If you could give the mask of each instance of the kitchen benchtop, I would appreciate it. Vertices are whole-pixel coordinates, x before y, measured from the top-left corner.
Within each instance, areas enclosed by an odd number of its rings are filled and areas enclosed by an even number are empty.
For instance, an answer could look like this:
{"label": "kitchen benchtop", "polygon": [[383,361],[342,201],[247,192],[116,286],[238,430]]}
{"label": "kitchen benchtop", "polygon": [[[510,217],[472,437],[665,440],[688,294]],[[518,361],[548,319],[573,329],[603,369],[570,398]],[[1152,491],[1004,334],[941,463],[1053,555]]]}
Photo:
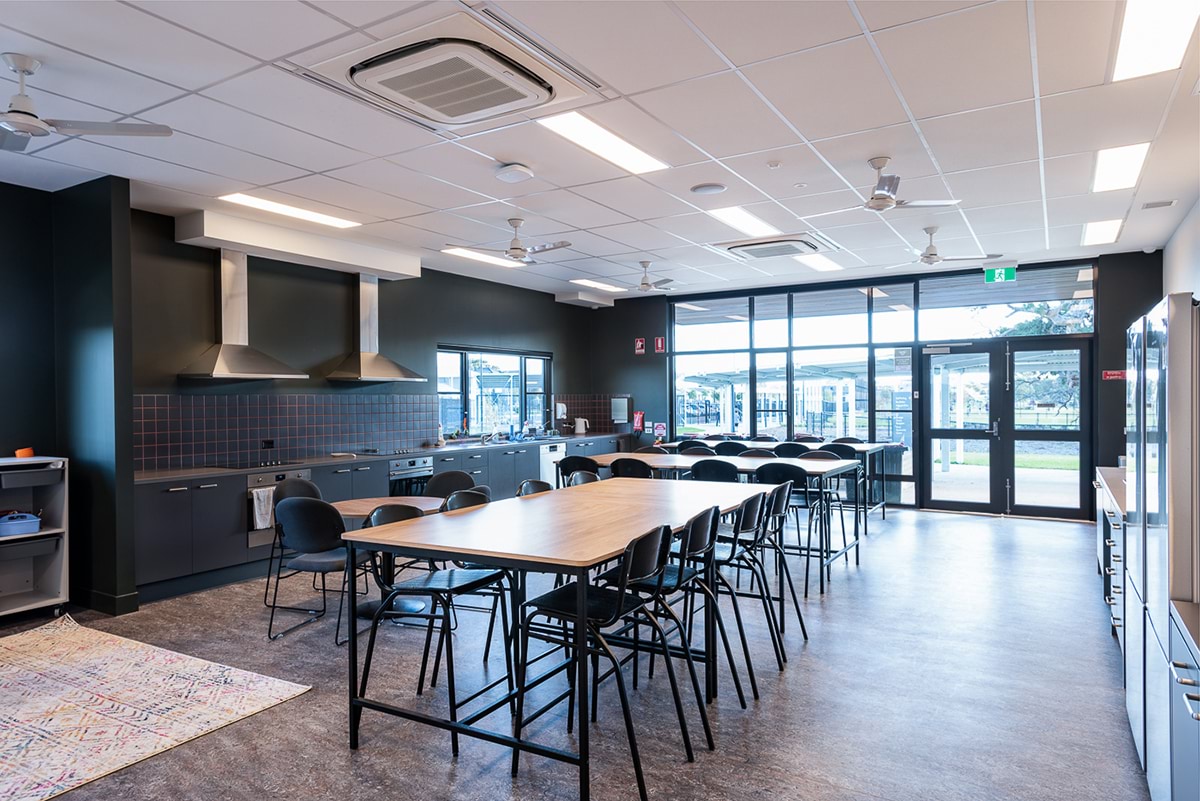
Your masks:
{"label": "kitchen benchtop", "polygon": [[1127,515],[1126,497],[1125,468],[1121,467],[1096,467],[1098,479],[1108,492],[1121,511],[1123,516]]}
{"label": "kitchen benchtop", "polygon": [[205,467],[135,471],[133,483],[138,484],[219,476],[244,475],[276,471],[282,472],[343,463],[387,461],[409,457],[430,456],[447,452],[483,449],[496,449],[520,445],[536,446],[607,437],[630,436],[611,432],[582,435],[574,434],[551,438],[516,442],[503,441],[481,445],[477,440],[462,442],[449,441],[445,446],[426,446],[400,454],[379,453],[374,455],[361,453],[354,457],[334,457],[326,455],[296,459],[285,465],[268,465],[236,468]]}

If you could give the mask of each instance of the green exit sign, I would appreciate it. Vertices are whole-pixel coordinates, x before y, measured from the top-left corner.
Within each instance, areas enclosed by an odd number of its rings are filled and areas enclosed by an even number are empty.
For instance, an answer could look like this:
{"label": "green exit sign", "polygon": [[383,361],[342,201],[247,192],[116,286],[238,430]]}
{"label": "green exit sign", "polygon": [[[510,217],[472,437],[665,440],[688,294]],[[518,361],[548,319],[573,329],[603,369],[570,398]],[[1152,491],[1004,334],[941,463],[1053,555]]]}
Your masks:
{"label": "green exit sign", "polygon": [[984,269],[984,280],[986,284],[997,283],[1003,283],[1014,282],[1016,279],[1016,267],[1012,266],[1002,267],[989,267]]}

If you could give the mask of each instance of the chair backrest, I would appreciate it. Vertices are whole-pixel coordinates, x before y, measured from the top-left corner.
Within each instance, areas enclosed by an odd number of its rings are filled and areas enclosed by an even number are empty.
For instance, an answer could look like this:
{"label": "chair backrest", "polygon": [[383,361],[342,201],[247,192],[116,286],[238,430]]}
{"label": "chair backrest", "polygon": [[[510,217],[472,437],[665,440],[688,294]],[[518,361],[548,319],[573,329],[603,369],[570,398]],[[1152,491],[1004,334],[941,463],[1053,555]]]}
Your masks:
{"label": "chair backrest", "polygon": [[727,462],[713,459],[704,459],[695,463],[690,470],[693,480],[707,481],[738,482],[738,476],[737,467]]}
{"label": "chair backrest", "polygon": [[476,485],[471,475],[463,471],[452,470],[434,474],[428,481],[424,490],[423,495],[427,497],[445,498],[454,492],[472,488]]}
{"label": "chair backrest", "polygon": [[715,450],[706,446],[698,445],[696,446],[691,446],[680,451],[680,455],[699,456],[713,456],[717,455]]}
{"label": "chair backrest", "polygon": [[722,441],[726,440],[727,438],[724,434],[711,434],[701,438],[705,441],[711,442]]}
{"label": "chair backrest", "polygon": [[447,496],[441,505],[440,510],[445,512],[489,504],[489,498],[485,495],[472,489],[465,489],[456,491]]}
{"label": "chair backrest", "polygon": [[583,456],[572,455],[562,458],[558,463],[558,468],[565,484],[567,479],[574,473],[578,471],[585,471],[598,474],[600,470],[599,464],[593,459]]}
{"label": "chair backrest", "polygon": [[774,452],[777,457],[784,458],[796,458],[809,451],[810,449],[799,443],[795,442],[783,442],[774,447]]}
{"label": "chair backrest", "polygon": [[680,552],[686,556],[693,559],[703,556],[710,552],[715,544],[720,516],[720,511],[719,507],[714,506],[696,515],[689,521],[680,541]]}
{"label": "chair backrest", "polygon": [[600,481],[599,475],[594,472],[586,470],[577,470],[569,475],[567,482],[567,486],[578,486],[583,484],[592,483]]}
{"label": "chair backrest", "polygon": [[490,501],[492,497],[492,490],[488,485],[477,484],[469,490],[483,495]]}
{"label": "chair backrest", "polygon": [[715,450],[717,455],[734,456],[738,455],[749,448],[741,442],[729,441],[716,443]]}
{"label": "chair backrest", "polygon": [[802,487],[807,483],[808,473],[801,467],[786,463],[776,462],[769,462],[758,467],[755,472],[756,482],[763,484],[780,484],[790,481],[796,487]]}
{"label": "chair backrest", "polygon": [[856,437],[851,436],[842,437],[836,438],[831,441],[834,443],[841,443],[862,444],[864,441]]}
{"label": "chair backrest", "polygon": [[517,498],[554,490],[553,485],[548,482],[536,479],[526,479],[520,483],[516,494]]}
{"label": "chair backrest", "polygon": [[765,448],[750,448],[736,455],[743,457],[758,458],[776,458],[777,454],[773,450]]}
{"label": "chair backrest", "polygon": [[651,445],[637,448],[633,453],[644,453],[667,454],[670,452],[664,447]]}
{"label": "chair backrest", "polygon": [[386,504],[377,507],[369,514],[362,524],[363,529],[416,518],[424,516],[423,510],[414,506],[399,504]]}
{"label": "chair backrest", "polygon": [[823,438],[815,435],[799,435],[793,438],[793,442],[808,443],[816,443],[823,442]]}
{"label": "chair backrest", "polygon": [[758,435],[754,437],[753,436],[752,441],[759,442],[777,442],[778,438],[774,436],[770,435]]}
{"label": "chair backrest", "polygon": [[847,459],[858,459],[858,453],[851,447],[849,443],[835,441],[823,445],[821,450],[835,454],[838,458]]}
{"label": "chair backrest", "polygon": [[737,510],[734,527],[737,534],[757,534],[763,521],[764,503],[767,493],[757,493],[744,500]]}
{"label": "chair backrest", "polygon": [[765,503],[766,513],[772,533],[780,531],[785,523],[790,508],[791,496],[794,485],[790,479],[779,484],[768,495]]}
{"label": "chair backrest", "polygon": [[707,443],[701,440],[693,439],[687,439],[679,442],[676,450],[679,452],[691,447],[707,447]]}
{"label": "chair backrest", "polygon": [[341,536],[345,531],[344,519],[335,507],[319,499],[304,497],[292,497],[281,500],[275,510],[284,547],[302,553],[319,553],[333,550],[342,546]]}
{"label": "chair backrest", "polygon": [[610,469],[614,477],[631,478],[653,478],[653,469],[645,462],[640,460],[629,458],[620,458],[613,461],[610,465]]}
{"label": "chair backrest", "polygon": [[[663,525],[649,531],[628,544],[621,558],[616,589],[623,596],[631,583],[649,582],[657,578],[660,583],[656,593],[661,591],[661,578],[663,569],[669,557],[671,541],[671,530],[669,526]],[[602,622],[603,627],[610,625],[622,617],[621,605],[616,603],[613,618]]]}
{"label": "chair backrest", "polygon": [[804,454],[798,458],[833,460],[837,460],[841,458],[836,454],[824,449],[818,449],[816,450],[811,450]]}
{"label": "chair backrest", "polygon": [[277,507],[280,502],[288,498],[298,497],[303,498],[321,499],[322,495],[318,486],[309,480],[298,478],[288,478],[275,485],[273,505]]}

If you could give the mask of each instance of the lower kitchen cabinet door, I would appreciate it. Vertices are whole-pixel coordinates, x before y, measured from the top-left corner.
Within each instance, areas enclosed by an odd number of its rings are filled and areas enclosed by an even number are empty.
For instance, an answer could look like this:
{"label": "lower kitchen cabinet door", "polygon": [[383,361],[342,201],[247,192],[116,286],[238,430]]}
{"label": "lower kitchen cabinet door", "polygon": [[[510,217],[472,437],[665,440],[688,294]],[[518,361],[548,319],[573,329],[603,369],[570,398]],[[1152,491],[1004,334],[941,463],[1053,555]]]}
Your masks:
{"label": "lower kitchen cabinet door", "polygon": [[1170,703],[1171,727],[1171,801],[1200,801],[1200,722],[1193,716],[1200,711],[1200,663],[1174,620],[1172,620],[1170,652],[1171,660]]}
{"label": "lower kitchen cabinet door", "polygon": [[312,481],[319,489],[324,501],[331,503],[353,499],[352,468],[348,465],[314,466],[311,471]]}
{"label": "lower kitchen cabinet door", "polygon": [[476,484],[485,483],[490,487],[492,500],[497,500],[514,497],[516,490],[516,463],[517,451],[515,447],[493,450],[489,455],[488,463],[487,482],[476,479]]}
{"label": "lower kitchen cabinet door", "polygon": [[191,482],[192,572],[197,573],[244,563],[248,560],[247,521],[248,505],[246,483],[243,476],[232,476]]}
{"label": "lower kitchen cabinet door", "polygon": [[515,468],[515,482],[514,493],[523,481],[527,479],[540,479],[540,453],[537,445],[526,445],[517,448]]}
{"label": "lower kitchen cabinet door", "polygon": [[365,464],[358,464],[352,467],[352,486],[353,498],[374,498],[389,496],[388,461]]}
{"label": "lower kitchen cabinet door", "polygon": [[169,483],[137,485],[134,491],[134,529],[135,581],[139,586],[187,575],[192,572],[192,551],[191,482],[181,481]]}

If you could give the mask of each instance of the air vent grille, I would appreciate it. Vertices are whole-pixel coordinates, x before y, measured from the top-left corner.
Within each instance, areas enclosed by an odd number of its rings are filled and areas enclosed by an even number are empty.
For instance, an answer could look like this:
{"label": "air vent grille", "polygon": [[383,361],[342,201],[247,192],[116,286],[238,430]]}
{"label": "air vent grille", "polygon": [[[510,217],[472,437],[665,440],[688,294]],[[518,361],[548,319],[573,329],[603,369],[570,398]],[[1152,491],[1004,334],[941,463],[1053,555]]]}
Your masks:
{"label": "air vent grille", "polygon": [[501,105],[523,101],[529,97],[480,69],[465,59],[454,56],[380,81],[381,85],[399,94],[404,95],[445,115],[456,119],[486,109]]}
{"label": "air vent grille", "polygon": [[1168,201],[1159,201],[1147,202],[1142,205],[1142,210],[1147,210],[1172,207],[1176,204],[1176,200],[1170,200]]}
{"label": "air vent grille", "polygon": [[784,241],[743,246],[731,249],[751,257],[761,259],[783,257],[798,255],[807,255],[815,252],[816,248],[805,242]]}

